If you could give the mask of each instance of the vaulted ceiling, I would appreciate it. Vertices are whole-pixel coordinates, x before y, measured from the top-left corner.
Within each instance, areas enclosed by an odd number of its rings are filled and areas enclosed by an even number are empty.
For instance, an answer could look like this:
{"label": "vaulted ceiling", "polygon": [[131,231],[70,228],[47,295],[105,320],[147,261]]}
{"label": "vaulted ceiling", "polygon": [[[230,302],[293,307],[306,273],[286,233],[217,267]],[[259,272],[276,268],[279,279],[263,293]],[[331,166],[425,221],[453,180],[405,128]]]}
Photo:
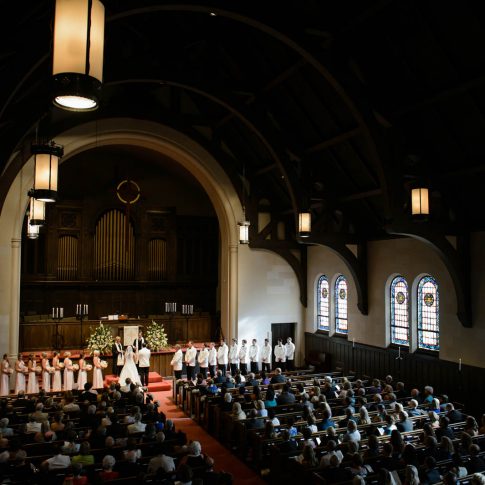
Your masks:
{"label": "vaulted ceiling", "polygon": [[244,185],[249,214],[256,214],[260,200],[267,200],[274,219],[294,224],[297,209],[311,207],[316,233],[340,236],[349,243],[389,236],[391,224],[409,221],[409,189],[414,180],[424,181],[431,189],[430,229],[445,234],[461,234],[485,228],[483,181],[485,173],[485,5],[481,2],[455,2],[388,0],[298,1],[219,1],[167,2],[143,0],[104,0],[106,18],[103,95],[100,110],[89,114],[69,113],[52,107],[49,100],[54,0],[17,1],[5,17],[14,33],[0,47],[0,162],[4,165],[14,151],[27,149],[37,129],[44,138],[89,120],[118,116],[155,120],[184,132],[207,148],[220,162],[240,193]]}

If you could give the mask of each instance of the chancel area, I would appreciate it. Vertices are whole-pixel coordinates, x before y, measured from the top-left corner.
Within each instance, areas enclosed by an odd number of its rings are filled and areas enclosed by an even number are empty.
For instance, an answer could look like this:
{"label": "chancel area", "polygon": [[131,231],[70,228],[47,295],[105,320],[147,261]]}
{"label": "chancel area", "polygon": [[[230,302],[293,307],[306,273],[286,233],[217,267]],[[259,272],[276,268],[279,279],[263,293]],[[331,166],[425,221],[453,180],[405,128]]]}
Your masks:
{"label": "chancel area", "polygon": [[0,355],[0,473],[13,483],[136,483],[276,483],[288,478],[322,484],[485,483],[485,392],[482,384],[485,365],[485,218],[484,214],[485,10],[481,3],[369,2],[167,2],[147,0],[26,0],[10,5],[5,17],[14,32],[0,50]]}

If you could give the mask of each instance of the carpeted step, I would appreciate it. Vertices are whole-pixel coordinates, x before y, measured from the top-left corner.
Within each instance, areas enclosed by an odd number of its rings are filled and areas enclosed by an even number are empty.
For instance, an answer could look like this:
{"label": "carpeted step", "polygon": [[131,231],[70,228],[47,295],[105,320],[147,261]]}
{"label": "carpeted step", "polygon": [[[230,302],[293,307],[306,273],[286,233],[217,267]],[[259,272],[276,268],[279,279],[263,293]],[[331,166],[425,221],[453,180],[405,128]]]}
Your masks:
{"label": "carpeted step", "polygon": [[149,384],[154,383],[158,383],[163,382],[163,377],[161,376],[156,372],[149,372]]}
{"label": "carpeted step", "polygon": [[157,382],[155,383],[149,383],[148,388],[148,392],[152,393],[153,392],[167,391],[171,389],[171,387],[170,383],[164,382]]}

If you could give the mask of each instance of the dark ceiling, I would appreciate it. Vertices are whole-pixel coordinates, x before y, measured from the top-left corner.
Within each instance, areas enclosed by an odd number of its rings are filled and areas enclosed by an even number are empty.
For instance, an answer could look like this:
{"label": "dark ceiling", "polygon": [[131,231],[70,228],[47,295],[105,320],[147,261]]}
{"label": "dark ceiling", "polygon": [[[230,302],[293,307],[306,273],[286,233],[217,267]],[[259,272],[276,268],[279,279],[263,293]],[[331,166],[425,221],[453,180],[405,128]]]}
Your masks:
{"label": "dark ceiling", "polygon": [[36,126],[43,137],[50,137],[66,128],[94,119],[122,116],[155,120],[185,132],[213,153],[241,192],[243,170],[247,179],[249,213],[256,212],[260,199],[268,199],[274,219],[293,221],[297,209],[310,205],[316,232],[339,235],[351,242],[387,237],[392,223],[409,221],[409,188],[417,180],[431,186],[431,212],[429,227],[444,234],[460,234],[485,228],[484,200],[485,148],[485,3],[389,0],[317,1],[243,1],[169,2],[138,0],[104,0],[106,19],[103,98],[100,110],[89,114],[64,113],[49,103],[52,25],[54,0],[30,2],[18,1],[5,16],[14,33],[0,46],[0,160],[6,161],[15,150],[28,148]]}

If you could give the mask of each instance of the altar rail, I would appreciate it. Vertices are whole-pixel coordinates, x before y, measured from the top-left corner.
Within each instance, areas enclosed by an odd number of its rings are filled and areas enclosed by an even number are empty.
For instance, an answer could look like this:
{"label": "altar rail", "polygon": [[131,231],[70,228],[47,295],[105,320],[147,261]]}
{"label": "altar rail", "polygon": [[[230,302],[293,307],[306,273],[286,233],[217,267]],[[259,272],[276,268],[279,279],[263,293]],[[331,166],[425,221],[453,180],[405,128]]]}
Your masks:
{"label": "altar rail", "polygon": [[[19,325],[19,346],[21,352],[38,351],[48,349],[76,349],[85,347],[91,332],[91,328],[99,325],[99,320],[89,320],[83,322],[81,336],[81,325],[79,321],[68,319],[61,320],[58,324],[50,319],[26,322]],[[156,323],[163,324],[168,337],[169,343],[184,342],[188,339],[199,341],[209,341],[214,333],[213,320],[209,314],[194,315],[189,318],[177,315],[171,318],[164,316],[155,318]],[[151,323],[152,319],[132,319],[124,321],[109,321],[103,320],[103,324],[111,328],[113,336],[119,335],[123,337],[123,327],[137,325],[145,329]],[[59,335],[56,341],[56,325]]]}

